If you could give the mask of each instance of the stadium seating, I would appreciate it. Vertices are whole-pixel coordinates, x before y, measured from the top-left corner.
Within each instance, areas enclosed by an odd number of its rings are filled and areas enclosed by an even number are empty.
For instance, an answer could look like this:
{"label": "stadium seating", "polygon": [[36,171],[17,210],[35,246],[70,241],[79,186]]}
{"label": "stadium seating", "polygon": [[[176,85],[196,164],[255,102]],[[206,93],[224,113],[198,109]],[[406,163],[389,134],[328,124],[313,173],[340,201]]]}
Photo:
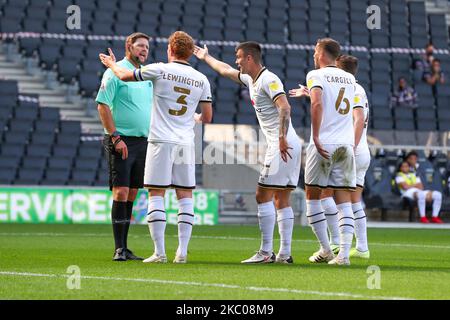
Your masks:
{"label": "stadium seating", "polygon": [[[304,84],[307,72],[315,67],[311,48],[282,47],[286,44],[313,45],[319,37],[332,36],[344,45],[361,46],[368,50],[354,50],[349,52],[359,58],[358,81],[367,91],[371,105],[370,134],[382,144],[425,145],[430,131],[450,131],[450,85],[438,86],[435,91],[421,81],[422,74],[412,70],[413,60],[420,58],[417,54],[390,52],[381,48],[423,48],[430,39],[438,49],[448,49],[448,32],[443,14],[426,14],[424,2],[400,0],[393,1],[375,0],[369,2],[380,6],[383,18],[381,30],[370,30],[360,25],[366,25],[368,1],[331,0],[125,0],[4,0],[0,5],[0,33],[11,33],[26,31],[71,35],[76,34],[95,36],[125,36],[135,31],[147,32],[151,37],[149,62],[166,62],[166,43],[155,38],[166,37],[175,30],[185,30],[199,40],[232,41],[256,40],[262,43],[283,45],[275,48],[264,47],[264,63],[282,79],[286,90]],[[13,184],[70,185],[88,185],[103,186],[108,184],[107,165],[100,141],[82,135],[80,123],[61,120],[57,109],[42,107],[35,103],[19,101],[17,84],[13,81],[2,81],[0,87],[0,183]],[[17,39],[21,54],[27,57],[38,57],[41,68],[55,71],[63,84],[78,83],[82,97],[92,98],[96,95],[104,69],[98,60],[98,54],[111,46],[119,59],[124,55],[124,40],[100,38],[72,39],[41,36]],[[219,76],[207,66],[194,58],[190,61],[197,69],[206,74],[211,83],[214,99],[214,123],[256,125],[257,121],[246,90]],[[387,154],[372,163],[368,174],[365,195],[368,207],[381,201],[385,209],[404,205],[392,186],[392,179],[399,157],[396,153]],[[415,88],[419,95],[419,107],[415,110],[403,108],[390,108],[389,98],[400,76],[405,77]],[[446,180],[450,168],[437,159],[448,159],[441,154],[425,165],[423,175],[430,185],[449,193],[442,181]],[[291,99],[293,124],[304,136],[308,134],[311,119],[308,101]],[[209,44],[210,53],[233,66],[235,61],[234,43]],[[83,10],[81,30],[66,30],[67,6],[77,3]],[[436,54],[441,59],[444,72],[450,73],[450,59],[446,55]]]}
{"label": "stadium seating", "polygon": [[[254,40],[264,43],[283,44],[287,43],[314,44],[317,38],[327,36],[334,37],[346,45],[356,45],[375,48],[402,47],[423,48],[430,38],[438,48],[448,48],[448,35],[443,14],[434,14],[427,16],[423,2],[389,1],[380,0],[372,2],[383,10],[382,29],[370,31],[366,28],[361,28],[361,23],[365,25],[367,2],[341,0],[337,1],[325,0],[282,1],[188,0],[147,1],[133,0],[125,5],[119,1],[99,0],[95,1],[79,0],[73,1],[83,9],[82,30],[65,30],[66,8],[72,1],[55,1],[17,2],[9,0],[2,6],[2,14],[5,18],[0,25],[0,32],[28,31],[58,33],[104,35],[127,35],[134,31],[144,31],[155,37],[166,37],[172,32],[178,29],[186,30],[198,39],[235,41]],[[18,41],[22,52],[26,56],[38,55],[41,65],[44,69],[57,71],[60,82],[69,83],[78,81],[81,95],[88,97],[94,96],[98,90],[100,77],[104,69],[98,61],[98,53],[111,46],[119,57],[123,55],[123,40],[66,40],[54,38],[23,38]],[[409,54],[371,53],[351,52],[360,58],[360,83],[371,93],[373,107],[385,105],[389,94],[400,76],[413,80],[412,62],[416,57]],[[307,71],[313,68],[312,52],[303,50],[288,50],[282,55],[279,50],[274,50],[274,55],[265,52],[267,66],[280,76],[287,88],[303,82]],[[218,111],[219,115],[213,121],[223,123],[234,123],[249,120],[248,124],[254,124],[253,118],[240,115],[239,100],[230,98],[219,90],[214,90],[213,95],[218,106],[232,105]],[[372,129],[390,129],[398,127],[404,129],[429,130],[433,128],[447,130],[446,124],[418,123],[416,119],[394,123],[397,118],[380,118],[375,114],[371,121]],[[415,85],[420,97],[420,107],[435,107],[435,103],[442,104],[449,102],[444,98],[437,98],[419,79]],[[152,41],[149,61],[166,61],[166,44]],[[234,64],[234,48],[226,46],[219,47],[209,46],[212,52],[229,63]],[[214,88],[220,87],[216,75],[209,70],[208,75]],[[450,68],[450,60],[446,62]]]}
{"label": "stadium seating", "polygon": [[41,107],[37,101],[36,96],[19,96],[17,82],[0,80],[0,93],[3,98],[0,102],[0,184],[35,185],[108,185],[104,175],[108,172],[100,161],[104,156],[101,141],[82,141],[81,136],[82,135],[80,122],[74,121],[61,120],[58,109],[56,108]]}

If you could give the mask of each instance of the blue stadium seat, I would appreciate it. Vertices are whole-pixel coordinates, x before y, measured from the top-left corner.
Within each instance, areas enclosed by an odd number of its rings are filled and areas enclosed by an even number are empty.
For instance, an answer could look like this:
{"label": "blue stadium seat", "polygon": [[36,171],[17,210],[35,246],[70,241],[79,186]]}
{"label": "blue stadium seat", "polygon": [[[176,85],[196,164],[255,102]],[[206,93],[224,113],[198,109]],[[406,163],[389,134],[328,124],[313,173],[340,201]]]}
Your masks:
{"label": "blue stadium seat", "polygon": [[72,171],[72,176],[70,180],[68,182],[69,185],[81,185],[90,186],[94,183],[96,175],[96,170],[75,169],[73,170]]}
{"label": "blue stadium seat", "polygon": [[58,108],[45,107],[41,107],[40,109],[39,107],[39,119],[46,120],[59,120],[60,117],[59,110]]}
{"label": "blue stadium seat", "polygon": [[15,179],[16,175],[16,170],[0,170],[0,184],[9,185],[11,185]]}
{"label": "blue stadium seat", "polygon": [[47,163],[47,159],[45,157],[27,156],[28,157],[24,157],[21,169],[34,169],[38,171],[43,171],[45,168]]}
{"label": "blue stadium seat", "polygon": [[38,118],[38,105],[34,105],[33,108],[31,103],[28,107],[19,107],[15,108],[15,113],[14,117],[17,119],[30,120],[34,120]]}
{"label": "blue stadium seat", "polygon": [[50,145],[46,144],[30,144],[26,146],[26,156],[39,157],[49,157],[51,153],[51,143]]}
{"label": "blue stadium seat", "polygon": [[35,132],[31,134],[31,143],[34,145],[43,145],[50,146],[53,144],[54,140],[54,133],[50,132]]}
{"label": "blue stadium seat", "polygon": [[73,138],[75,138],[79,139],[79,137],[81,134],[81,124],[79,121],[75,121],[64,120],[60,121],[60,132],[64,134],[68,134],[72,135]]}
{"label": "blue stadium seat", "polygon": [[37,132],[41,132],[54,133],[56,130],[58,126],[59,120],[57,119],[44,119],[42,120],[37,120],[35,123],[35,131]]}
{"label": "blue stadium seat", "polygon": [[98,75],[93,73],[81,73],[79,76],[79,80],[80,92],[83,96],[88,97],[93,97],[97,91],[100,85],[100,79]]}
{"label": "blue stadium seat", "polygon": [[45,69],[46,70],[52,70],[54,67],[57,61],[61,56],[60,50],[60,46],[59,45],[55,45],[53,46],[41,44],[39,48],[39,55],[41,63],[41,67]]}
{"label": "blue stadium seat", "polygon": [[21,145],[23,146],[28,143],[29,134],[28,132],[24,132],[18,131],[14,132],[10,131],[6,131],[4,135],[4,141],[9,144]]}
{"label": "blue stadium seat", "polygon": [[52,155],[56,157],[63,158],[73,159],[76,154],[76,147],[67,146],[63,146],[55,145],[53,148],[53,150]]}
{"label": "blue stadium seat", "polygon": [[76,147],[79,145],[79,137],[75,135],[75,136],[69,133],[59,133],[56,137],[56,141],[57,145],[61,146],[65,146]]}
{"label": "blue stadium seat", "polygon": [[19,167],[20,159],[21,158],[16,156],[2,155],[0,158],[0,171],[8,171],[6,170],[14,171]]}
{"label": "blue stadium seat", "polygon": [[47,169],[45,173],[44,179],[42,180],[41,185],[65,185],[69,179],[70,174],[70,170],[66,168],[62,169]]}
{"label": "blue stadium seat", "polygon": [[53,169],[67,169],[72,167],[72,160],[68,158],[50,157],[48,160],[48,168]]}

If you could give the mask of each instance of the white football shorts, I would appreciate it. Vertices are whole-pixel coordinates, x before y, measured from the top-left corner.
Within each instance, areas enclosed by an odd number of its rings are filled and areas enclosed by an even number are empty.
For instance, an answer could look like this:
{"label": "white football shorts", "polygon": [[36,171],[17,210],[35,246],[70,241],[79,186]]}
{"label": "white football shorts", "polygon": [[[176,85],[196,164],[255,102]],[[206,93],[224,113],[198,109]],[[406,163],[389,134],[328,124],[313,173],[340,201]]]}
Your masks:
{"label": "white football shorts", "polygon": [[305,186],[338,189],[347,189],[353,191],[356,189],[356,169],[354,151],[352,145],[339,145],[333,144],[327,145],[323,145],[323,148],[328,151],[330,158],[326,159],[320,155],[313,143],[312,143],[307,147],[305,170]]}
{"label": "white football shorts", "polygon": [[289,154],[291,155],[292,159],[288,156],[287,163],[282,160],[278,145],[268,146],[265,157],[264,163],[261,169],[258,184],[260,187],[272,189],[295,189],[298,183],[301,165],[301,151],[302,147],[299,139],[296,137],[288,140],[288,145],[293,149],[289,149]]}
{"label": "white football shorts", "polygon": [[195,147],[190,145],[180,145],[171,143],[159,142],[148,142],[145,167],[144,182],[144,187],[152,189],[164,189],[168,188],[183,189],[194,189],[196,184],[195,177]]}
{"label": "white football shorts", "polygon": [[369,168],[371,159],[370,152],[366,152],[355,155],[356,171],[356,185],[359,187],[364,188],[365,176],[368,169]]}

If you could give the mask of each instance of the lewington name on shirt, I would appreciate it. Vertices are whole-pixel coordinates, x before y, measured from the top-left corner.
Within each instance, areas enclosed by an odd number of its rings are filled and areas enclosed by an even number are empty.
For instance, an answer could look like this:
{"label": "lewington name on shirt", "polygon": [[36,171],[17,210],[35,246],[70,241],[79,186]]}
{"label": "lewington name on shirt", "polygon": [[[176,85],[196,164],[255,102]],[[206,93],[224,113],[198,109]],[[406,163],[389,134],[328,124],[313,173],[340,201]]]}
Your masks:
{"label": "lewington name on shirt", "polygon": [[171,81],[183,84],[190,86],[192,86],[203,89],[204,87],[204,83],[205,82],[196,80],[184,76],[176,75],[169,73],[163,73],[161,77],[165,80]]}

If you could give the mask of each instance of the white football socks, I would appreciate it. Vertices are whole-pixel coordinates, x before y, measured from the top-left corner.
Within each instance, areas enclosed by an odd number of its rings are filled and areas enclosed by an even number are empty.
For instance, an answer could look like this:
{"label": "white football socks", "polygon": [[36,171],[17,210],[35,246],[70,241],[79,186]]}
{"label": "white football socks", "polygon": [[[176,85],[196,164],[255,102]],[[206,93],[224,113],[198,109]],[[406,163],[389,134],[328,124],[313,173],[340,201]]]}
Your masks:
{"label": "white football socks", "polygon": [[284,256],[291,256],[291,248],[292,236],[294,224],[294,215],[293,211],[291,207],[287,207],[282,209],[277,210],[277,216],[278,226],[280,238],[280,249],[278,254]]}
{"label": "white football socks", "polygon": [[330,234],[330,244],[337,245],[339,245],[339,233],[338,214],[338,210],[334,201],[333,197],[329,197],[322,199],[321,202],[327,222],[329,234]]}
{"label": "white football socks", "polygon": [[356,249],[361,252],[364,252],[368,250],[367,237],[367,229],[366,220],[367,220],[365,212],[360,201],[352,204],[352,209],[354,214],[356,243]]}
{"label": "white football socks", "polygon": [[148,209],[148,213],[147,220],[150,234],[154,243],[155,249],[155,253],[160,256],[165,256],[165,245],[164,238],[166,223],[166,217],[164,203],[164,197],[157,196],[153,196],[149,198]]}
{"label": "white football socks", "polygon": [[194,206],[192,198],[186,198],[178,200],[179,209],[178,212],[178,233],[179,245],[177,251],[177,256],[185,257],[187,255],[188,245],[191,237],[194,220]]}
{"label": "white football socks", "polygon": [[426,192],[424,191],[419,191],[417,192],[418,204],[419,214],[421,218],[425,217],[426,215]]}
{"label": "white football socks", "polygon": [[433,203],[432,208],[432,217],[438,217],[441,208],[442,200],[442,196],[441,192],[435,191],[433,191],[432,194]]}
{"label": "white football socks", "polygon": [[272,201],[264,203],[258,204],[258,215],[259,225],[261,232],[262,239],[261,244],[260,250],[269,253],[273,253],[273,236],[275,224],[276,212],[275,207]]}
{"label": "white football socks", "polygon": [[352,243],[355,222],[351,202],[345,202],[337,205],[339,212],[338,214],[339,218],[340,242],[340,250],[338,256],[342,258],[348,258],[349,256],[350,250]]}
{"label": "white football socks", "polygon": [[306,214],[310,225],[319,242],[321,247],[321,251],[327,252],[331,251],[327,232],[327,225],[326,220],[322,206],[320,200],[306,200]]}

